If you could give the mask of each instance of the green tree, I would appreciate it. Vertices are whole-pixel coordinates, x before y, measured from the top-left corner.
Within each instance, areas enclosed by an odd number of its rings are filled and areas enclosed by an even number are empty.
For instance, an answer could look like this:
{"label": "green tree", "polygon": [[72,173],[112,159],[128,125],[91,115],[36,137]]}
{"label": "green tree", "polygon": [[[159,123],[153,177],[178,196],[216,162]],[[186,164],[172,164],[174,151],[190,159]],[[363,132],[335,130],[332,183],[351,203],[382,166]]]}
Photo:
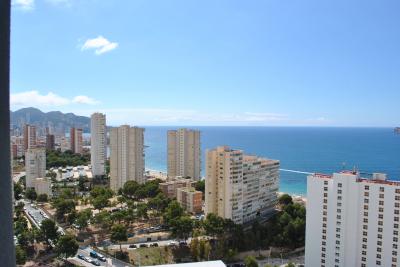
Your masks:
{"label": "green tree", "polygon": [[186,240],[190,237],[192,232],[193,232],[194,222],[190,217],[186,216],[182,216],[174,220],[172,220],[172,236],[176,237],[177,238]]}
{"label": "green tree", "polygon": [[120,224],[117,224],[111,227],[111,233],[110,240],[115,243],[119,243],[121,254],[122,252],[122,247],[121,242],[126,241],[127,241],[127,230],[125,226]]}
{"label": "green tree", "polygon": [[78,213],[76,218],[75,223],[79,228],[81,230],[86,229],[90,220],[92,216],[92,212],[90,209],[86,209]]}
{"label": "green tree", "polygon": [[63,221],[66,216],[75,210],[75,202],[71,199],[67,199],[59,198],[53,202],[53,205],[56,209],[56,218]]}
{"label": "green tree", "polygon": [[16,258],[16,262],[18,265],[22,265],[25,264],[27,257],[27,255],[24,249],[23,250],[20,246],[16,246],[15,249]]}
{"label": "green tree", "polygon": [[94,198],[92,198],[91,203],[95,209],[99,209],[100,210],[108,206],[110,206],[110,202],[107,196],[105,195],[101,195]]}
{"label": "green tree", "polygon": [[245,266],[248,267],[258,267],[258,264],[256,260],[253,256],[247,256],[245,259]]}
{"label": "green tree", "polygon": [[194,260],[197,261],[199,260],[199,251],[200,253],[199,244],[200,243],[198,239],[199,238],[193,238],[190,243],[190,248],[191,254]]}
{"label": "green tree", "polygon": [[148,219],[148,207],[146,203],[139,203],[137,206],[137,212],[136,210],[137,216],[138,218],[147,219]]}
{"label": "green tree", "polygon": [[203,223],[203,226],[205,230],[207,235],[212,236],[219,236],[223,234],[224,230],[224,226],[225,222],[224,219],[212,213],[209,213]]}
{"label": "green tree", "polygon": [[108,199],[112,197],[113,195],[113,191],[109,188],[97,186],[90,191],[91,198],[95,198],[99,196],[104,196],[108,198]]}
{"label": "green tree", "polygon": [[184,215],[184,211],[183,209],[178,202],[174,200],[175,201],[171,201],[166,209],[164,216],[164,221],[169,225],[173,223],[173,221],[179,218]]}
{"label": "green tree", "polygon": [[197,183],[195,184],[195,188],[198,192],[199,191],[203,192],[203,196],[205,192],[205,180],[199,180],[201,181],[197,181]]}
{"label": "green tree", "polygon": [[63,255],[65,258],[66,259],[73,256],[77,253],[79,246],[74,236],[72,235],[64,235],[59,238],[57,243],[56,246],[56,250],[58,254],[59,255]]}
{"label": "green tree", "polygon": [[21,195],[23,192],[23,188],[21,184],[19,183],[14,183],[14,188],[13,186],[14,192],[14,196],[15,200],[17,200],[21,199]]}
{"label": "green tree", "polygon": [[47,202],[48,200],[48,195],[46,194],[39,194],[37,198],[37,201],[40,202]]}
{"label": "green tree", "polygon": [[286,267],[296,267],[294,263],[290,262],[289,263],[284,266]]}
{"label": "green tree", "polygon": [[130,180],[132,181],[127,181],[124,185],[122,189],[123,195],[129,198],[134,198],[135,194],[137,190],[140,186],[136,181]]}
{"label": "green tree", "polygon": [[94,222],[102,228],[104,229],[108,229],[111,227],[112,223],[111,216],[109,212],[105,211],[102,211],[98,213],[94,216]]}
{"label": "green tree", "polygon": [[28,188],[25,193],[26,198],[27,198],[32,201],[36,200],[37,198],[37,194],[34,188]]}
{"label": "green tree", "polygon": [[293,201],[292,197],[288,194],[282,194],[278,199],[278,203],[281,205],[285,206],[293,203]]}
{"label": "green tree", "polygon": [[43,219],[41,226],[40,225],[40,230],[44,239],[47,241],[48,240],[52,240],[50,241],[55,242],[57,241],[59,237],[58,228],[56,224],[53,220],[49,219],[45,219],[44,221]]}

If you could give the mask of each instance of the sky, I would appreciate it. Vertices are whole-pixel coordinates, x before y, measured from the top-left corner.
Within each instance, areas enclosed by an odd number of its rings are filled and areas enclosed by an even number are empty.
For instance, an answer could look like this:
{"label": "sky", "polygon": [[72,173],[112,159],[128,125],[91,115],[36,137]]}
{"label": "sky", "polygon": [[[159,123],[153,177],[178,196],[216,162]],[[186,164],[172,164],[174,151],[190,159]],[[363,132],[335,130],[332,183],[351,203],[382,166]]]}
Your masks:
{"label": "sky", "polygon": [[400,125],[400,0],[252,0],[248,1],[224,0],[13,0],[11,42],[11,110],[32,106],[45,111],[59,110],[85,116],[97,111],[106,113],[108,124],[114,126],[122,124],[141,125],[327,126],[360,126],[391,127]]}

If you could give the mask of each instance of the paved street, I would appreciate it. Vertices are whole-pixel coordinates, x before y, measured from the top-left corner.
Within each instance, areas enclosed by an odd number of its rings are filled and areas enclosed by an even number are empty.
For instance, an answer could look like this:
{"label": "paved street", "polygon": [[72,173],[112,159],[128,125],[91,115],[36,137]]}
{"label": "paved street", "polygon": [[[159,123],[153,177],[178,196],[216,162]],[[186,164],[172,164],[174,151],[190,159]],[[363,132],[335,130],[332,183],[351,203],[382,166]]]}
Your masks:
{"label": "paved street", "polygon": [[88,267],[92,267],[96,265],[84,260],[80,259],[77,257],[79,254],[82,255],[88,259],[98,262],[101,265],[97,265],[97,266],[114,267],[120,267],[133,266],[129,264],[113,258],[107,257],[103,253],[102,255],[106,257],[106,261],[104,262],[99,260],[92,257],[90,257],[90,251],[92,251],[93,250],[89,247],[85,247],[87,248],[80,248],[78,251],[77,255],[68,259],[71,262],[80,263],[78,264],[84,266]]}

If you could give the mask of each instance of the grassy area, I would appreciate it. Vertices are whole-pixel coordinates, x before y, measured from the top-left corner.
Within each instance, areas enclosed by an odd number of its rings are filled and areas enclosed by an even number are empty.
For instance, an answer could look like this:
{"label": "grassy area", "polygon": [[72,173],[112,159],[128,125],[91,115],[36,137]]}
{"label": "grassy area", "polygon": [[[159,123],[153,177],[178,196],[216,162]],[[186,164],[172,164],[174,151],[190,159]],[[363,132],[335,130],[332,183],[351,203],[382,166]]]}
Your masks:
{"label": "grassy area", "polygon": [[139,261],[141,266],[155,265],[166,264],[174,263],[174,259],[172,251],[169,247],[153,247],[149,248],[140,248],[133,250],[128,250],[129,254],[130,262],[136,266],[138,267]]}

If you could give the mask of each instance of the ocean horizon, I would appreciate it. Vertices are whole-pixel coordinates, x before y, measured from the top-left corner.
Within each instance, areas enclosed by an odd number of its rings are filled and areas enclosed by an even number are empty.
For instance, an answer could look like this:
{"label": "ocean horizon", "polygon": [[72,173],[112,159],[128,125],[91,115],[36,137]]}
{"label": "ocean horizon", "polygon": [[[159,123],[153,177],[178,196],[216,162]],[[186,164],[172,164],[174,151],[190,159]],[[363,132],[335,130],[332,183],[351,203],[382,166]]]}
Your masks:
{"label": "ocean horizon", "polygon": [[[244,150],[246,154],[280,160],[280,168],[299,172],[320,173],[330,174],[344,169],[349,170],[355,169],[365,173],[386,173],[389,180],[400,180],[400,136],[394,133],[393,128],[363,127],[283,127],[240,126],[189,126],[185,128],[201,130],[202,168],[202,173],[204,177],[205,151],[223,145],[230,146],[231,148]],[[167,168],[167,130],[181,128],[183,126],[145,126],[145,161],[146,168],[166,172]],[[306,196],[306,182],[307,174],[281,171],[280,176],[280,186],[279,191],[302,196]]]}

